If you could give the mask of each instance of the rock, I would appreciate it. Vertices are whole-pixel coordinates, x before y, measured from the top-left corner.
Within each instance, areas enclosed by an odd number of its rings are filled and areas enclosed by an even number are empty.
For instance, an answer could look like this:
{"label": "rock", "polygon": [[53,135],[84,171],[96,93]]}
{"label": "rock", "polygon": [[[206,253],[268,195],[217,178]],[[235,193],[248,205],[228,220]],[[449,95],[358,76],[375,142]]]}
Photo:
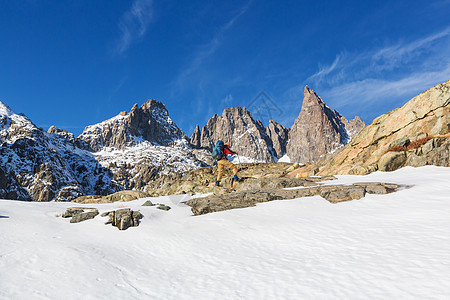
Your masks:
{"label": "rock", "polygon": [[64,218],[68,218],[73,217],[73,216],[84,212],[85,208],[68,208],[62,216]]}
{"label": "rock", "polygon": [[294,165],[290,166],[286,171],[289,173],[299,168],[300,166],[298,163],[294,163]]}
{"label": "rock", "polygon": [[121,202],[126,202],[131,201],[142,198],[149,197],[148,193],[140,191],[128,190],[123,190],[125,191],[120,191],[110,195],[106,196],[96,195],[92,195],[79,197],[73,200],[73,202],[86,204],[91,203],[95,203],[99,204],[104,203],[111,203],[120,201]]}
{"label": "rock", "polygon": [[363,198],[365,195],[365,191],[364,187],[358,186],[326,186],[320,188],[320,195],[327,200],[332,203],[336,203],[344,201],[355,200]]}
{"label": "rock", "polygon": [[401,138],[396,140],[389,145],[389,147],[396,147],[394,146],[402,147],[406,147],[410,142],[410,138],[409,140],[408,136],[404,136]]}
{"label": "rock", "polygon": [[190,138],[190,144],[195,148],[200,148],[201,146],[201,133],[199,125],[197,125],[194,131],[194,132]]}
{"label": "rock", "polygon": [[378,163],[378,170],[383,171],[393,171],[398,169],[404,166],[406,162],[407,156],[406,157],[406,152],[402,151],[403,152],[388,152],[380,158],[379,162]]}
{"label": "rock", "polygon": [[[286,148],[288,155],[292,162],[296,162],[303,163],[316,161],[322,156],[334,151],[339,148],[348,143],[351,137],[346,125],[350,126],[348,121],[335,110],[331,110],[315,92],[306,86],[304,90],[303,102],[300,113],[290,130],[289,135],[289,141]],[[352,133],[357,132],[365,125],[359,117],[356,121],[351,122]]]}
{"label": "rock", "polygon": [[286,147],[289,137],[289,129],[278,123],[272,120],[270,120],[266,128],[266,133],[268,140],[268,144],[272,149],[273,153],[276,158],[280,158],[286,154]]}
{"label": "rock", "polygon": [[154,206],[154,204],[149,200],[146,201],[146,202],[141,205],[143,206]]}
{"label": "rock", "polygon": [[167,211],[171,209],[171,207],[163,204],[160,204],[156,207],[161,210]]}
{"label": "rock", "polygon": [[420,156],[413,154],[409,154],[407,160],[406,165],[414,167],[419,167],[427,165],[427,157],[425,156]]}
{"label": "rock", "polygon": [[290,190],[270,188],[246,191],[241,191],[230,193],[226,193],[222,195],[213,195],[202,198],[197,198],[184,202],[189,205],[194,215],[198,215],[237,208],[242,208],[251,207],[259,203],[276,200],[293,199],[305,197],[309,197],[319,195],[332,203],[338,203],[344,201],[354,200],[363,198],[366,192],[376,194],[384,194],[394,192],[400,187],[396,184],[384,183],[359,183],[351,185],[317,186]]}
{"label": "rock", "polygon": [[367,182],[365,183],[356,183],[352,185],[357,186],[359,186],[364,188],[367,193],[372,194],[386,194],[394,192],[399,188],[399,185],[395,184],[391,184],[375,182]]}
{"label": "rock", "polygon": [[139,221],[143,218],[143,215],[138,211],[132,211],[131,218],[133,221],[133,226],[137,226],[139,225]]}
{"label": "rock", "polygon": [[125,230],[131,227],[135,227],[139,226],[139,220],[143,218],[143,215],[137,211],[133,211],[129,208],[125,208],[123,209],[119,209],[115,211],[106,212],[101,215],[103,217],[109,216],[109,220],[104,224],[111,224],[116,227],[120,230]]}
{"label": "rock", "polygon": [[72,220],[71,218],[70,223],[78,223],[87,220],[95,218],[99,213],[97,209],[93,209],[92,211],[84,212],[73,215]]}

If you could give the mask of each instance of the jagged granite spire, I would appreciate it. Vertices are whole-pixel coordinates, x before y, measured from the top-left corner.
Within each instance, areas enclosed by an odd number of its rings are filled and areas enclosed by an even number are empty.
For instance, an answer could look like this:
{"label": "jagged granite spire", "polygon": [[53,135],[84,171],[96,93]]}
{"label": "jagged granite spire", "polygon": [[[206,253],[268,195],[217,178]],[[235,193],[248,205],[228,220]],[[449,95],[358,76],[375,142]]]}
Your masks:
{"label": "jagged granite spire", "polygon": [[[295,121],[289,133],[289,141],[286,148],[287,154],[290,158],[292,162],[298,162],[302,163],[316,161],[319,157],[332,152],[346,144],[349,141],[350,135],[346,127],[349,123],[346,119],[335,110],[330,109],[319,96],[311,89],[305,85],[302,107],[298,117]],[[359,131],[365,124],[357,121],[352,122],[352,131]]]}
{"label": "jagged granite spire", "polygon": [[200,128],[199,125],[196,125],[194,132],[190,138],[190,143],[192,147],[196,148],[200,148],[201,134]]}

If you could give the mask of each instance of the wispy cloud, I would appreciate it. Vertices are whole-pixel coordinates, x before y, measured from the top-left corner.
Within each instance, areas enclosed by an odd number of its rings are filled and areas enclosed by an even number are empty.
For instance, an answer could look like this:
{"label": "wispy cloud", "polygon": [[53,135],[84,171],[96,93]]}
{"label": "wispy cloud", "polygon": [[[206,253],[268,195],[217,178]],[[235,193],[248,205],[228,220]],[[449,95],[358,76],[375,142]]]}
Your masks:
{"label": "wispy cloud", "polygon": [[144,37],[147,31],[149,25],[153,18],[152,0],[134,0],[132,4],[130,9],[123,14],[119,22],[118,26],[120,35],[118,39],[114,50],[114,54],[119,55],[125,53],[130,47],[134,42]]}
{"label": "wispy cloud", "polygon": [[375,106],[379,110],[383,103],[386,104],[386,108],[396,107],[402,104],[411,97],[437,84],[449,80],[450,78],[450,27],[443,30],[409,42],[398,42],[394,44],[360,53],[340,53],[332,63],[326,66],[319,66],[319,70],[308,78],[301,86],[294,87],[288,91],[286,95],[298,99],[301,88],[306,84],[310,85],[317,90],[324,100],[336,109],[353,107],[353,111],[371,117],[384,112],[375,111]]}
{"label": "wispy cloud", "polygon": [[331,65],[327,66],[319,66],[319,71],[312,75],[306,80],[308,81],[316,81],[320,82],[325,76],[329,74],[336,69],[337,66],[341,58],[341,55],[337,55],[334,61]]}

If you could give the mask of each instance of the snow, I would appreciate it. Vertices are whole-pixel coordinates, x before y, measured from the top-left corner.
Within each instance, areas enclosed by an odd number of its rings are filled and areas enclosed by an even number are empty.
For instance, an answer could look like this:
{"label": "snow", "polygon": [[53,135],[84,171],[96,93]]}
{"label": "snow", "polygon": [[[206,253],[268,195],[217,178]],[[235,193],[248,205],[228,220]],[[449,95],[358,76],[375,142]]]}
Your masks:
{"label": "snow", "polygon": [[291,161],[288,155],[286,154],[285,154],[280,158],[279,158],[277,162],[281,162],[290,163]]}
{"label": "snow", "polygon": [[10,115],[14,114],[10,108],[1,101],[0,102],[0,115],[3,116],[10,116]]}
{"label": "snow", "polygon": [[181,203],[191,197],[186,195],[151,198],[152,203],[165,203],[173,208],[169,211],[161,211],[153,207],[140,206],[148,199],[141,199],[131,202],[84,206],[98,208],[100,213],[123,207],[138,209],[145,215],[140,226],[121,231],[109,225],[103,225],[106,218],[99,217],[79,224],[73,224],[58,216],[75,203],[35,203],[5,200],[0,200],[0,299],[121,299],[371,299],[449,299],[450,287],[447,281],[450,273],[450,168],[429,166],[418,168],[407,167],[391,173],[378,172],[363,176],[341,176],[328,184],[347,184],[366,181],[380,181],[408,185],[409,187],[388,195],[367,195],[364,199],[336,204],[331,204],[318,196],[300,199],[267,202],[251,208],[232,210],[193,217],[188,206]]}

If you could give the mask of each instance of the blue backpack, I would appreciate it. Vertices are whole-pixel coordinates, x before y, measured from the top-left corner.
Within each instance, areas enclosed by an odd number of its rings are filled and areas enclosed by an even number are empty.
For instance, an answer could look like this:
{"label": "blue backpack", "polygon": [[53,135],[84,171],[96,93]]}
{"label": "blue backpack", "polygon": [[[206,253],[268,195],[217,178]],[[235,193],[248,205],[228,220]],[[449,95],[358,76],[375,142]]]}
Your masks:
{"label": "blue backpack", "polygon": [[216,143],[216,144],[214,148],[212,153],[212,157],[217,160],[219,160],[223,158],[224,156],[224,142],[220,140]]}

